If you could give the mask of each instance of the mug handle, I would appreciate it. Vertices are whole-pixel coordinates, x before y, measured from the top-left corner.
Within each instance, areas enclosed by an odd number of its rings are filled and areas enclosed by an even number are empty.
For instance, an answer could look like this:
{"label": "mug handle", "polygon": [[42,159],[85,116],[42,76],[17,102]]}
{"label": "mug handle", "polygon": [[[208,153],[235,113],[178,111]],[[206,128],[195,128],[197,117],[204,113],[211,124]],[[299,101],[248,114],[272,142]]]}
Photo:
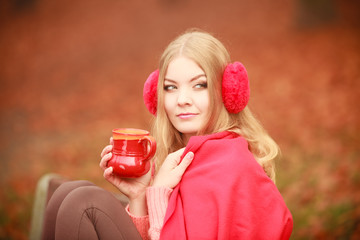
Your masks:
{"label": "mug handle", "polygon": [[155,155],[156,149],[156,142],[154,137],[150,136],[145,136],[144,138],[148,141],[150,145],[150,149],[148,151],[147,155],[145,156],[145,160],[147,160],[151,158]]}

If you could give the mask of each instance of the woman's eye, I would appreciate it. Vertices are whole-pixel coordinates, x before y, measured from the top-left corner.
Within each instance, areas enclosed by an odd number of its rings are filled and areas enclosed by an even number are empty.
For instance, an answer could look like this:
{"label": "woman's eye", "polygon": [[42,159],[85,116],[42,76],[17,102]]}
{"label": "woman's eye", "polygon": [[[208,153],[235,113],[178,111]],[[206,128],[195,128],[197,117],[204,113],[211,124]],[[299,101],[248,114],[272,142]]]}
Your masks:
{"label": "woman's eye", "polygon": [[165,85],[164,88],[165,91],[170,91],[176,89],[176,86],[174,85]]}
{"label": "woman's eye", "polygon": [[195,87],[196,88],[200,89],[201,88],[207,88],[207,83],[198,83],[200,84],[196,84]]}

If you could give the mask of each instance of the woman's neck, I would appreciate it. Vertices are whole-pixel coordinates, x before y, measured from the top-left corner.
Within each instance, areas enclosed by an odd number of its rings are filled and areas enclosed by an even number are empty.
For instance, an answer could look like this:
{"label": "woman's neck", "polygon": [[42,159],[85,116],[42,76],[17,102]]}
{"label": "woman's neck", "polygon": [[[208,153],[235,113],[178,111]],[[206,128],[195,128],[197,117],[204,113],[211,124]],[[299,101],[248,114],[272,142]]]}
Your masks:
{"label": "woman's neck", "polygon": [[182,139],[185,146],[186,146],[189,140],[193,135],[191,134],[182,134]]}

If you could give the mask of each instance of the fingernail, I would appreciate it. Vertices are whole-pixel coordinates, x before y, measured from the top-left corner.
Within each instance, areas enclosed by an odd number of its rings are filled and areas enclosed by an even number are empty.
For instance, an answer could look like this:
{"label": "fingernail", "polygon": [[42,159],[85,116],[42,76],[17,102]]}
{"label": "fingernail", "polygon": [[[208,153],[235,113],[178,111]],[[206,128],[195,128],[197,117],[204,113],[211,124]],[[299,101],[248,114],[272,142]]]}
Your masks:
{"label": "fingernail", "polygon": [[187,157],[189,160],[193,159],[194,155],[194,153],[193,152],[189,152],[187,155]]}

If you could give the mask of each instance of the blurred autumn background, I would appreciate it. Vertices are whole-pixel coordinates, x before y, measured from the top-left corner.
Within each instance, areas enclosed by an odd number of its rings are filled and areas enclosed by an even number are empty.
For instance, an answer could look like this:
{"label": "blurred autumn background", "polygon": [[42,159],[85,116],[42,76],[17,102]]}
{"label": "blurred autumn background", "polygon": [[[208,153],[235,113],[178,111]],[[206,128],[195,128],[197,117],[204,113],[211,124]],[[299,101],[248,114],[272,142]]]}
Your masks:
{"label": "blurred autumn background", "polygon": [[292,239],[360,239],[360,233],[360,118],[359,106],[360,84],[360,5],[358,0],[275,0],[271,1],[231,0],[224,1],[166,0],[129,1],[121,0],[88,0],[84,1],[56,0],[3,0],[0,4],[0,170],[0,239],[28,239],[36,183],[45,173],[57,173],[72,179],[86,179],[115,192],[104,179],[98,165],[102,148],[107,145],[112,129],[118,127],[132,127],[150,129],[152,116],[145,109],[142,98],[142,86],[149,73],[156,68],[161,52],[174,37],[191,27],[197,27],[213,33],[222,40],[229,50],[233,60],[242,61],[247,68],[251,83],[251,107],[282,149],[282,157],[277,163],[277,185],[294,217],[294,228]]}

